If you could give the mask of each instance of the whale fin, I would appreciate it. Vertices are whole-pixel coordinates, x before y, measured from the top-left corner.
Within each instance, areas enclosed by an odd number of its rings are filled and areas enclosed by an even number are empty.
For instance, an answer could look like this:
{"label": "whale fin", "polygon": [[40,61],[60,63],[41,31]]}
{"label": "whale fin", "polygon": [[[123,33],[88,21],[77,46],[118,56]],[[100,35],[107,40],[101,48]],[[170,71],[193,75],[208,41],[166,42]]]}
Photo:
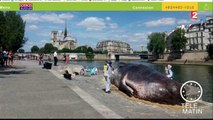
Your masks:
{"label": "whale fin", "polygon": [[125,93],[129,96],[131,96],[129,97],[133,96],[133,91],[134,93],[133,89],[126,84],[127,75],[126,75],[122,78],[121,79],[120,83],[121,83],[119,87],[119,90],[124,91],[124,93]]}

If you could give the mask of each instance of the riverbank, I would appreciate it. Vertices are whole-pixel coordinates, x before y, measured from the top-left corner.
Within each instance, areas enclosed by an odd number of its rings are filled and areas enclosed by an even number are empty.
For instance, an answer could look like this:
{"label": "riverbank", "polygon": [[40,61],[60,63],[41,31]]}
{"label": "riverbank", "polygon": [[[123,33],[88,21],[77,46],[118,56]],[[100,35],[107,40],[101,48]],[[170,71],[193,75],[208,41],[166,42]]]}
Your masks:
{"label": "riverbank", "polygon": [[159,64],[173,64],[188,65],[205,65],[212,66],[213,65],[213,61],[212,60],[208,61],[199,61],[185,60],[176,60],[172,61],[162,60],[156,60],[158,61],[154,61],[150,63]]}
{"label": "riverbank", "polygon": [[[208,105],[206,104],[200,104],[197,106],[202,108],[202,114],[184,114],[182,111],[182,106],[172,105],[167,105],[149,102],[129,97],[125,94],[112,85],[112,90],[111,94],[107,94],[103,91],[104,85],[103,73],[101,72],[97,75],[89,76],[91,77],[78,75],[72,80],[68,80],[64,79],[62,74],[64,70],[64,63],[59,63],[58,66],[52,66],[52,69],[42,69],[42,66],[39,66],[37,61],[32,61],[15,61],[15,67],[11,69],[9,68],[1,71],[0,76],[0,118],[133,118],[148,119],[152,118],[156,119],[169,118],[197,118],[201,119],[206,118],[213,118],[212,111],[212,103]],[[70,66],[74,66],[72,63]]]}
{"label": "riverbank", "polygon": [[119,90],[118,89],[118,88],[113,85],[111,85],[112,93],[110,94],[105,94],[103,90],[101,90],[105,87],[105,82],[103,78],[103,73],[101,72],[100,71],[98,75],[89,76],[91,77],[85,76],[77,76],[75,79],[71,80],[65,80],[61,74],[58,68],[53,68],[55,69],[51,71],[55,71],[54,75],[55,75],[60,79],[64,81],[71,86],[76,85],[78,86],[89,94],[94,98],[102,103],[107,106],[121,116],[125,118],[153,118],[157,119],[161,118],[213,118],[212,111],[212,103],[200,101],[198,103],[199,108],[203,109],[202,110],[202,114],[186,114],[182,113],[182,106],[176,105],[169,105],[156,103],[143,100],[128,96]]}

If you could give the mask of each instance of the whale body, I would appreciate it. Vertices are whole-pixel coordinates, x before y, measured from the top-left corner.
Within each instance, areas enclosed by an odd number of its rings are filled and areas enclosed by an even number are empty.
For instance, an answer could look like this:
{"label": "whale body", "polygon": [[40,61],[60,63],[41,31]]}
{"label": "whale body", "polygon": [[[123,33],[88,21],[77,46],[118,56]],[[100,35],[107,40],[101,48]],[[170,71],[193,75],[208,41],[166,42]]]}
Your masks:
{"label": "whale body", "polygon": [[168,78],[163,74],[142,64],[124,63],[119,63],[118,67],[113,71],[112,80],[111,78],[111,83],[115,85],[119,90],[124,92],[125,93],[129,96],[133,96],[137,98],[154,102],[162,103],[167,104],[180,104],[185,102],[181,97],[180,92],[181,84],[174,80],[172,80]]}

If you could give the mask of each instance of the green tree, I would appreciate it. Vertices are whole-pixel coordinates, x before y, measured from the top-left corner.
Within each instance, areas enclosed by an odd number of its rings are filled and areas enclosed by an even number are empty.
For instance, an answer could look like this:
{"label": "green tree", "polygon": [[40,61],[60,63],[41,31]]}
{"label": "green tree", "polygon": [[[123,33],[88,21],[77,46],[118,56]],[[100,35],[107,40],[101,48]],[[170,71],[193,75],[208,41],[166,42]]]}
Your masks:
{"label": "green tree", "polygon": [[208,57],[209,55],[210,59],[213,59],[213,44],[208,44],[207,47]]}
{"label": "green tree", "polygon": [[81,46],[77,47],[74,51],[74,52],[79,53],[87,53],[87,47],[85,46]]}
{"label": "green tree", "polygon": [[[1,38],[0,38],[1,43],[0,43],[4,50],[4,48],[6,48],[10,50],[16,51],[23,46],[23,45],[27,40],[28,39],[24,37],[25,29],[25,23],[21,17],[17,12],[13,11],[9,11],[5,12],[0,12],[0,18],[1,23],[0,24],[2,30],[4,31],[0,30],[1,34]],[[2,24],[3,22],[3,26]]]}
{"label": "green tree", "polygon": [[34,53],[38,53],[39,49],[39,47],[35,45],[31,48],[31,52]]}
{"label": "green tree", "polygon": [[93,49],[90,47],[87,48],[87,53],[94,53]]}
{"label": "green tree", "polygon": [[73,51],[67,48],[63,48],[63,49],[59,51],[62,53],[71,53]]}
{"label": "green tree", "polygon": [[157,33],[153,33],[148,36],[149,42],[147,46],[147,48],[151,53],[152,51],[153,56],[157,59],[161,57],[159,56],[162,55],[164,51],[166,46],[165,39],[165,35],[164,33],[160,33],[156,32]]}
{"label": "green tree", "polygon": [[18,48],[18,53],[25,53],[25,50],[21,48],[19,50]]}
{"label": "green tree", "polygon": [[38,53],[45,53],[45,51],[44,47],[43,47],[39,49]]}
{"label": "green tree", "polygon": [[89,60],[93,60],[95,55],[93,53],[89,52],[87,53],[85,53],[87,59]]}
{"label": "green tree", "polygon": [[185,30],[180,28],[178,29],[176,29],[173,37],[171,42],[172,46],[172,51],[175,52],[180,52],[181,50],[182,48],[182,50],[185,49],[186,44],[187,42],[187,38],[185,36]]}
{"label": "green tree", "polygon": [[5,19],[3,11],[0,11],[0,47],[4,46],[3,45],[3,35],[5,23]]}
{"label": "green tree", "polygon": [[108,52],[109,51],[105,50],[104,49],[103,54],[108,54]]}
{"label": "green tree", "polygon": [[50,43],[46,43],[44,47],[44,53],[51,53],[58,50],[56,47],[55,47]]}

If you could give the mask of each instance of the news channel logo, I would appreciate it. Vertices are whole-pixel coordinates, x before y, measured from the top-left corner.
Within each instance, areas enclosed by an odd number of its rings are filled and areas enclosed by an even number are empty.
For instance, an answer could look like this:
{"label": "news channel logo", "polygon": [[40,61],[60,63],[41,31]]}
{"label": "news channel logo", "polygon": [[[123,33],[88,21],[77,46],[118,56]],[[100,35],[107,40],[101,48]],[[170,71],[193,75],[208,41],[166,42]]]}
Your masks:
{"label": "news channel logo", "polygon": [[20,10],[33,10],[33,4],[31,3],[20,3],[19,6],[20,6]]}
{"label": "news channel logo", "polygon": [[180,92],[181,97],[187,102],[195,102],[199,100],[200,100],[201,96],[202,98],[203,90],[201,86],[198,82],[194,81],[189,81],[185,82],[181,87]]}
{"label": "news channel logo", "polygon": [[197,102],[202,97],[203,91],[202,87],[201,86],[198,82],[194,81],[188,81],[186,82],[182,85],[180,90],[180,94],[184,101],[185,99],[186,103],[183,103],[182,106],[182,113],[187,114],[201,114],[203,113],[203,109],[201,107]]}

